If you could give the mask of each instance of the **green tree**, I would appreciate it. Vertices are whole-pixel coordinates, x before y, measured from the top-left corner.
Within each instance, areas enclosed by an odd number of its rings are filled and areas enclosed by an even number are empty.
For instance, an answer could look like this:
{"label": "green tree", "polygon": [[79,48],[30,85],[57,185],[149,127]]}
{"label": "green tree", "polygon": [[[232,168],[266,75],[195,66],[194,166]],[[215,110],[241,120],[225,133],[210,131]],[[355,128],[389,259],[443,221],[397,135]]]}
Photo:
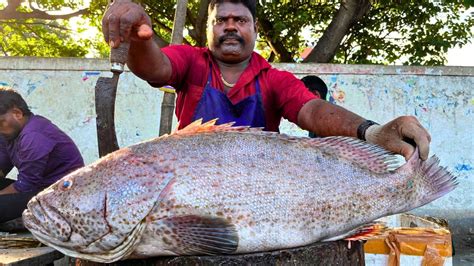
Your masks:
{"label": "green tree", "polygon": [[[107,52],[107,47],[102,41],[102,37],[97,36],[93,38],[79,38],[80,33],[92,25],[98,26],[99,17],[107,1],[93,1],[90,7],[85,8],[81,8],[83,1],[69,0],[40,0],[36,1],[16,0],[8,0],[6,4],[0,1],[0,53],[6,56],[33,56],[56,57],[84,57],[91,49],[100,56],[105,56]],[[77,30],[72,30],[69,19],[81,16],[84,20]],[[68,12],[67,10],[77,10]]]}
{"label": "green tree", "polygon": [[462,46],[473,40],[474,17],[470,14],[464,20],[461,16],[470,5],[464,4],[460,1],[443,1],[443,3],[437,3],[430,1],[399,1],[389,1],[372,5],[367,14],[350,28],[341,44],[333,61],[339,63],[391,64],[397,62],[407,65],[442,65],[446,63],[446,56],[448,49],[457,45]]}
{"label": "green tree", "polygon": [[[300,55],[305,47],[315,47],[303,62],[318,62],[384,64],[399,63],[417,65],[441,65],[445,63],[447,50],[457,45],[461,46],[471,41],[473,36],[474,19],[471,15],[464,18],[460,17],[472,5],[471,1],[380,1],[358,0],[324,1],[270,1],[262,0],[257,2],[257,13],[259,28],[259,38],[257,46],[264,56],[271,61],[282,62],[292,62],[301,60]],[[75,37],[76,33],[69,30],[67,18],[80,15],[95,27],[100,27],[100,18],[106,6],[106,0],[92,1],[90,7],[79,9],[84,4],[80,1],[58,0],[37,0],[33,8],[30,0],[9,0],[7,5],[0,6],[0,29],[9,29],[0,33],[3,37],[0,48],[5,55],[72,56],[82,56],[91,49],[99,56],[106,56],[107,49],[100,35],[93,39],[79,40]],[[171,35],[176,1],[166,0],[161,1],[141,0],[140,3],[150,15],[153,21],[155,36],[154,40],[162,47],[168,45]],[[187,15],[185,43],[202,46],[206,44],[206,33],[207,7],[209,0],[189,0]],[[57,10],[66,7],[78,11],[62,15],[62,17],[54,16],[43,10]]]}

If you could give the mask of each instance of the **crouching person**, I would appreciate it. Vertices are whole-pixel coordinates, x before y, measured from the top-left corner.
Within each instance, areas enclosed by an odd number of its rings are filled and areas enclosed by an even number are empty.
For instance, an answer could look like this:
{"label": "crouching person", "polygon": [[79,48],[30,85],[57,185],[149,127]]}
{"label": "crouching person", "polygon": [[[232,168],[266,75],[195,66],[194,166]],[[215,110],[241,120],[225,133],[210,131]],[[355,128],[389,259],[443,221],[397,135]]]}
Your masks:
{"label": "crouching person", "polygon": [[[69,173],[83,166],[83,159],[77,147],[69,137],[49,120],[41,116],[33,114],[22,97],[15,90],[0,87],[0,224],[20,217],[29,200],[39,192]],[[14,166],[18,169],[17,181],[5,177]]]}

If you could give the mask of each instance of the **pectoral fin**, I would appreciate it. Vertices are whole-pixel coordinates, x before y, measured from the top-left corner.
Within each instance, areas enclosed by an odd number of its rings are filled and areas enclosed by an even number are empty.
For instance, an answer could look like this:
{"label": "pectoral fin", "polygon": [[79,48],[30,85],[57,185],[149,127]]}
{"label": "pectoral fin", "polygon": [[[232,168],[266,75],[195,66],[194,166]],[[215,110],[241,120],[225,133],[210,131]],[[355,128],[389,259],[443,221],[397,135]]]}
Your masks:
{"label": "pectoral fin", "polygon": [[182,255],[188,255],[205,254],[209,255],[230,254],[237,250],[239,240],[237,231],[234,225],[229,223],[226,219],[215,217],[208,217],[189,215],[169,218],[158,221],[156,230],[158,237],[162,237],[162,241],[167,245],[172,252]]}

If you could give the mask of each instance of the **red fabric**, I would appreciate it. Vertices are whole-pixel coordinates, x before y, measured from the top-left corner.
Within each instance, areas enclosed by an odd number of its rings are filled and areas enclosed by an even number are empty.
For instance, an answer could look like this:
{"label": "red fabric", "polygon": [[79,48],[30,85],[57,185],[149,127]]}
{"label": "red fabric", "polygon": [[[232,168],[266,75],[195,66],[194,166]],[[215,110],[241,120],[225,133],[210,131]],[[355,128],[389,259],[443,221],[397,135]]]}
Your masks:
{"label": "red fabric", "polygon": [[[282,117],[296,124],[298,112],[305,103],[318,97],[310,92],[301,81],[292,74],[288,72],[275,69],[262,57],[254,51],[248,67],[244,70],[235,86],[228,92],[227,97],[234,104],[255,93],[255,76],[259,79],[264,106],[266,125],[266,130],[277,131]],[[199,102],[209,74],[210,61],[212,65],[212,87],[223,90],[224,86],[220,78],[220,69],[207,48],[201,48],[184,45],[176,45],[161,49],[170,59],[172,66],[172,76],[166,84],[151,84],[155,86],[170,85],[177,89],[178,96],[176,106],[176,114],[182,128],[191,123],[195,108]]]}

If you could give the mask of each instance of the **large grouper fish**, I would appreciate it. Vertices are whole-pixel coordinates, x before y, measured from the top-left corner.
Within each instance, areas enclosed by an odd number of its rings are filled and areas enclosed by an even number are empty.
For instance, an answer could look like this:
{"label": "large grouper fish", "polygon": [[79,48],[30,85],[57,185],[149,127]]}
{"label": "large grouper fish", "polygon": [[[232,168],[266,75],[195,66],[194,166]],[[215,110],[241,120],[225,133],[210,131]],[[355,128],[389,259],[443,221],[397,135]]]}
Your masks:
{"label": "large grouper fish", "polygon": [[118,150],[66,176],[40,193],[30,201],[23,215],[25,225],[39,240],[69,256],[100,262],[111,262],[127,258],[140,258],[165,255],[236,254],[290,248],[324,240],[341,238],[349,231],[383,216],[407,211],[426,204],[453,190],[457,184],[456,178],[444,168],[438,165],[439,160],[434,156],[425,161],[420,160],[417,152],[401,167],[396,156],[374,145],[348,137],[311,138],[297,138],[245,127],[233,127],[229,124],[215,126],[215,120],[203,124],[198,121],[177,132]]}

